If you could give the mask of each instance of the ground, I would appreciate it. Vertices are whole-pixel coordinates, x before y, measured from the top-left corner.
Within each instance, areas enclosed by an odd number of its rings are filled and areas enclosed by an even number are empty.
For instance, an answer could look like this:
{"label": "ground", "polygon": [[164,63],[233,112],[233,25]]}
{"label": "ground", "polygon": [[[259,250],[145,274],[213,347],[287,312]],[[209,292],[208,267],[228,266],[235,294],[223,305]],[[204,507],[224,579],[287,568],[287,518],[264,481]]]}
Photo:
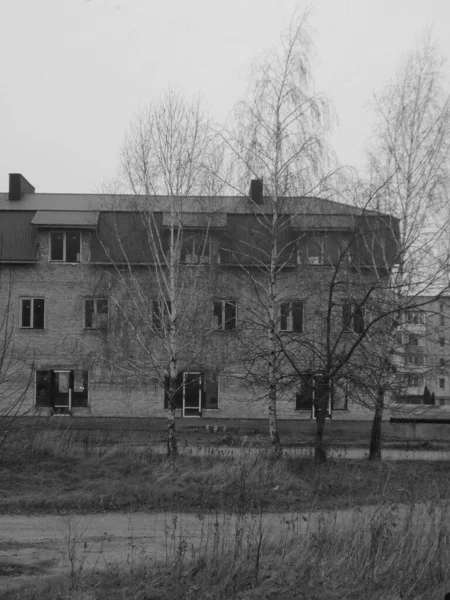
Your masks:
{"label": "ground", "polygon": [[[287,458],[275,462],[268,453],[267,437],[260,433],[186,431],[179,437],[186,453],[174,462],[155,452],[155,435],[149,444],[142,432],[73,432],[62,430],[17,431],[11,445],[4,448],[0,464],[0,587],[0,597],[30,600],[69,598],[83,600],[124,598],[155,599],[286,598],[362,598],[386,598],[389,564],[394,564],[411,578],[420,577],[407,597],[416,600],[444,597],[441,592],[450,581],[450,537],[447,501],[450,493],[448,461],[382,461],[333,459],[318,468],[310,458]],[[407,518],[420,506],[425,506],[427,530],[421,530],[417,516]],[[215,457],[195,456],[198,447],[216,450]],[[402,576],[395,584],[408,592],[408,580]],[[301,544],[292,535],[300,530],[307,534]],[[334,447],[343,450],[353,444],[339,442],[334,438]],[[343,555],[347,555],[345,571],[339,565]],[[298,553],[307,552],[299,567]]]}

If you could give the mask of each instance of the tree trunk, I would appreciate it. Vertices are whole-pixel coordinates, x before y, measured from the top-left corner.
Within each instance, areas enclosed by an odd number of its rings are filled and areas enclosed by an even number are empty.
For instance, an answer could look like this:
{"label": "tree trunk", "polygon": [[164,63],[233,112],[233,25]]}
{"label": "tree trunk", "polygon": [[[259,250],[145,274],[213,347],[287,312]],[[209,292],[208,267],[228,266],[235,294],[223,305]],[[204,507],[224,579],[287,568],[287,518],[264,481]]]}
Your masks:
{"label": "tree trunk", "polygon": [[175,431],[175,405],[174,400],[177,384],[177,365],[176,360],[173,355],[172,355],[169,367],[169,397],[167,419],[167,453],[169,457],[176,457],[178,453],[177,443]]}
{"label": "tree trunk", "polygon": [[323,440],[323,436],[325,425],[325,411],[320,408],[316,408],[316,426],[315,447],[314,458],[316,463],[321,464],[326,462],[326,450],[324,446]]}
{"label": "tree trunk", "polygon": [[269,387],[269,430],[271,442],[274,450],[274,454],[276,458],[282,458],[282,447],[277,425],[276,404],[276,383],[274,384],[271,380]]}
{"label": "tree trunk", "polygon": [[381,437],[382,421],[384,405],[384,391],[383,387],[379,387],[377,394],[377,398],[372,426],[369,456],[369,460],[381,460]]}
{"label": "tree trunk", "polygon": [[177,443],[175,431],[175,410],[172,401],[170,401],[168,410],[167,419],[167,453],[169,457],[177,457],[178,453]]}
{"label": "tree trunk", "polygon": [[319,380],[316,385],[316,390],[317,398],[315,399],[316,415],[316,425],[315,448],[314,458],[316,463],[321,464],[326,462],[326,450],[324,446],[323,437],[325,426],[326,414],[328,406],[329,396],[329,389],[328,380]]}

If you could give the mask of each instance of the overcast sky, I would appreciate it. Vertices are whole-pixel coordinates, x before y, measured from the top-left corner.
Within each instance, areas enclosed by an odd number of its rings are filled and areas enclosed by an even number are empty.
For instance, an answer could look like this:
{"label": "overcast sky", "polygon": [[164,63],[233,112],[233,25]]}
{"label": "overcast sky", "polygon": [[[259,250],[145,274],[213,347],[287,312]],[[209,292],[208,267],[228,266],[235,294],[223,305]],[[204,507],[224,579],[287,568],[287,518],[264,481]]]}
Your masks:
{"label": "overcast sky", "polygon": [[[223,120],[245,89],[249,64],[266,48],[275,45],[297,6],[304,9],[306,2],[291,0],[58,0],[0,0],[0,65],[0,191],[7,191],[9,172],[21,172],[41,192],[94,192],[115,178],[120,148],[133,112],[154,99],[169,85],[189,96],[200,92],[215,119]],[[311,21],[316,34],[316,58],[314,64],[316,89],[327,94],[334,106],[339,122],[331,139],[341,161],[359,167],[364,163],[364,146],[371,130],[367,106],[373,92],[391,76],[403,53],[414,46],[417,39],[426,27],[430,26],[446,57],[450,59],[450,0],[317,0]]]}

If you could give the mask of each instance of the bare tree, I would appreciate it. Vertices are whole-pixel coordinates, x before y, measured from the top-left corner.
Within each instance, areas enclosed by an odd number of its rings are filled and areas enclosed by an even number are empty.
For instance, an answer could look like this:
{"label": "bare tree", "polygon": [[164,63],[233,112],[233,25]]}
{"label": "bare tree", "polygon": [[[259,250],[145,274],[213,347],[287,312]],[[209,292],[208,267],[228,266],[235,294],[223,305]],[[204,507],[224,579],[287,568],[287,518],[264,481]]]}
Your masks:
{"label": "bare tree", "polygon": [[108,349],[108,360],[117,370],[146,382],[158,381],[165,390],[167,410],[167,449],[169,455],[176,455],[175,410],[180,392],[180,371],[200,352],[204,335],[212,326],[204,317],[204,302],[208,300],[208,265],[212,251],[209,237],[210,215],[210,201],[200,195],[216,191],[213,166],[220,162],[214,147],[207,119],[202,110],[200,101],[186,102],[180,94],[167,91],[160,100],[136,116],[131,125],[122,154],[122,166],[125,184],[136,196],[132,198],[119,196],[99,239],[101,250],[112,267],[104,271],[111,305],[111,314],[115,314],[117,326]]}
{"label": "bare tree", "polygon": [[[444,87],[443,65],[445,61],[428,33],[414,50],[406,54],[394,78],[373,99],[374,132],[369,159],[370,176],[373,188],[377,190],[373,197],[377,207],[393,214],[399,219],[400,227],[398,267],[391,277],[391,287],[401,315],[401,308],[423,307],[426,296],[431,304],[448,290],[448,251],[449,215],[447,197],[449,180],[450,136],[450,98]],[[371,457],[380,456],[381,410],[375,410],[371,447]]]}
{"label": "bare tree", "polygon": [[15,419],[24,414],[24,402],[31,383],[33,370],[29,371],[14,347],[14,321],[11,303],[13,284],[12,274],[2,269],[0,264],[0,450],[3,449],[7,436]]}
{"label": "bare tree", "polygon": [[281,443],[277,423],[277,394],[283,377],[279,372],[280,349],[278,343],[280,322],[279,305],[287,288],[282,274],[295,252],[294,243],[285,237],[291,226],[291,214],[287,217],[289,211],[299,212],[291,201],[287,211],[286,198],[318,194],[325,188],[327,180],[324,174],[327,169],[330,152],[325,139],[330,120],[328,99],[314,91],[311,65],[312,41],[308,27],[309,11],[293,18],[287,31],[282,34],[279,47],[268,51],[254,65],[249,87],[248,98],[237,106],[235,113],[235,127],[224,135],[234,168],[235,180],[229,183],[245,195],[250,178],[264,184],[264,200],[260,189],[255,200],[252,193],[246,209],[253,219],[253,224],[247,223],[247,229],[252,229],[259,234],[252,241],[247,235],[241,242],[235,260],[243,266],[252,293],[248,302],[258,304],[258,311],[254,307],[252,320],[266,336],[263,344],[258,344],[259,361],[252,361],[253,375],[262,372],[261,365],[265,365],[265,381],[267,385],[270,437],[277,456],[281,455]]}

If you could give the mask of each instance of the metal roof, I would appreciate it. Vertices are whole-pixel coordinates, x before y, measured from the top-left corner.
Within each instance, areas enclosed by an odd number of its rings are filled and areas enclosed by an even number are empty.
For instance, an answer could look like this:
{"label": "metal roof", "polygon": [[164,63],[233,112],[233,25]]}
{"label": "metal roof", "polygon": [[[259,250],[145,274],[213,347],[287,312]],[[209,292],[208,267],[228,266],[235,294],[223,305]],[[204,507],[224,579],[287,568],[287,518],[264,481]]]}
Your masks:
{"label": "metal roof", "polygon": [[9,211],[0,213],[0,262],[33,262],[37,260],[38,256],[38,233],[36,228],[31,225],[31,221],[35,215],[35,211]]}
{"label": "metal roof", "polygon": [[[20,201],[9,201],[7,193],[0,193],[0,211],[6,210],[71,211],[121,211],[130,212],[151,209],[155,211],[165,212],[171,209],[173,202],[177,211],[188,213],[204,213],[208,214],[223,213],[252,214],[255,207],[245,196],[186,197],[175,200],[168,196],[146,196],[99,194],[47,194],[43,193],[25,194]],[[331,215],[335,214],[348,215],[357,215],[366,214],[373,211],[364,211],[360,208],[328,199],[311,197],[291,197],[280,199],[280,212],[308,215]],[[263,212],[271,212],[270,198],[264,197],[264,203],[259,209]]]}
{"label": "metal roof", "polygon": [[83,227],[94,228],[98,225],[99,211],[48,211],[38,210],[31,222],[32,225],[44,227]]}

